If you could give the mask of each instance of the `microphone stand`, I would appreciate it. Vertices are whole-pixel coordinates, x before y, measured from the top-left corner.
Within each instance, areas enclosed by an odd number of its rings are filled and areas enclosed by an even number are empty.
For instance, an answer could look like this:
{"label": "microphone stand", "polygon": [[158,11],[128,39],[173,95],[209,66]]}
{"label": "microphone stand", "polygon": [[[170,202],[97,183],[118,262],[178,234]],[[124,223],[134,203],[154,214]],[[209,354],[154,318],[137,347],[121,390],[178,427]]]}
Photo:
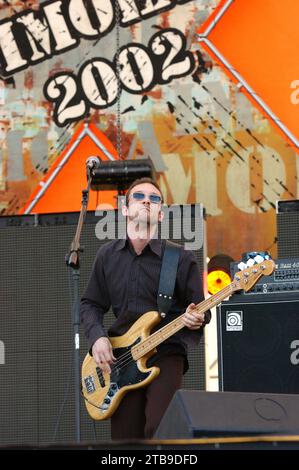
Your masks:
{"label": "microphone stand", "polygon": [[75,235],[70,247],[70,252],[66,255],[65,260],[67,267],[71,270],[71,274],[74,296],[72,309],[74,350],[74,375],[75,397],[75,412],[76,434],[76,438],[77,442],[80,442],[80,419],[81,389],[80,349],[80,336],[79,332],[80,324],[80,300],[79,287],[80,271],[79,252],[83,252],[83,250],[80,246],[80,238],[84,220],[87,210],[91,181],[91,176],[92,168],[87,165],[87,188],[82,190],[82,203],[79,218]]}

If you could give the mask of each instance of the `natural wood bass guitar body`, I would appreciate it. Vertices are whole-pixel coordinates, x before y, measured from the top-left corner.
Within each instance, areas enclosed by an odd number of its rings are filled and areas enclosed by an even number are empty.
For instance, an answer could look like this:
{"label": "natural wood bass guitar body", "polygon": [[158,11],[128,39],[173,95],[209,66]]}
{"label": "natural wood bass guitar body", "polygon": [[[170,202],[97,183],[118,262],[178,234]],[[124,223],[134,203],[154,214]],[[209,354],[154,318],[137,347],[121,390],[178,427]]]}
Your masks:
{"label": "natural wood bass guitar body", "polygon": [[146,364],[147,360],[155,351],[155,347],[148,350],[150,345],[144,341],[149,337],[151,329],[160,322],[160,316],[158,312],[154,311],[150,311],[141,316],[128,331],[125,335],[118,337],[110,337],[109,339],[113,348],[113,353],[117,360],[111,367],[111,375],[107,373],[103,373],[97,365],[91,355],[87,353],[82,366],[82,385],[83,393],[86,399],[85,403],[89,414],[92,418],[97,420],[109,418],[114,412],[127,391],[144,386],[151,382],[160,372],[158,367],[147,368]]}

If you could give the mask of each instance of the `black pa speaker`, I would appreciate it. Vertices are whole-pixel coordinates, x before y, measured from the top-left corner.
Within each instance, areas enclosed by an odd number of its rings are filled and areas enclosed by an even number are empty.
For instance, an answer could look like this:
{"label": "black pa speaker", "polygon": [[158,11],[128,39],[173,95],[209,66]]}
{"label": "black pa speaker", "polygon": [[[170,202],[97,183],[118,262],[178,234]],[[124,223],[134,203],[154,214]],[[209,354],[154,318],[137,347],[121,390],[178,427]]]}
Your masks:
{"label": "black pa speaker", "polygon": [[[1,248],[0,279],[1,300],[0,305],[0,373],[1,377],[0,398],[0,445],[19,444],[35,444],[69,442],[76,438],[75,403],[74,382],[72,310],[69,276],[64,259],[75,233],[79,213],[48,214],[0,217],[0,244]],[[80,257],[80,293],[85,289],[96,253],[101,245],[118,236],[122,221],[117,210],[102,215],[90,211],[86,214],[81,241],[84,252]],[[166,237],[179,243],[192,242],[192,232],[199,238],[194,252],[201,271],[205,272],[204,225],[203,207],[199,204],[190,206],[177,206],[176,213],[170,214],[172,223]],[[185,377],[184,388],[205,389],[204,341],[197,348],[189,352],[190,368]],[[102,441],[110,439],[110,421],[93,422],[89,417],[82,400],[81,407],[81,439],[85,441]],[[88,349],[84,334],[81,330],[80,342],[81,358],[85,356]],[[113,320],[113,314],[109,311],[105,317],[107,328]],[[188,222],[184,223],[185,214]]]}
{"label": "black pa speaker", "polygon": [[299,417],[297,411],[299,404],[299,396],[294,395],[266,394],[231,392],[209,392],[190,390],[178,390],[175,394],[160,423],[154,437],[156,439],[176,439],[241,435],[278,434],[294,434],[299,432]]}
{"label": "black pa speaker", "polygon": [[293,294],[285,295],[285,299],[279,298],[273,294],[268,294],[265,301],[255,297],[249,301],[236,301],[232,300],[223,302],[217,309],[218,343],[219,389],[223,391],[286,393],[299,393],[299,298]]}

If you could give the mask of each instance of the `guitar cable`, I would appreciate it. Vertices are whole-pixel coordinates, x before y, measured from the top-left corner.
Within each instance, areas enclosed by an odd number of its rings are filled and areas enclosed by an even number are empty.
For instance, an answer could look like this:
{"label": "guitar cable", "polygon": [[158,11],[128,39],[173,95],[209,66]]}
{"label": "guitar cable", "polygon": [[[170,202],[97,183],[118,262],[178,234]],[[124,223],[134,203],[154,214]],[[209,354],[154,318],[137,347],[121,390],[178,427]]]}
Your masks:
{"label": "guitar cable", "polygon": [[[55,442],[61,419],[65,404],[69,394],[70,386],[72,377],[74,362],[74,358],[73,351],[71,351],[71,357],[69,371],[69,375],[67,380],[65,392],[63,400],[60,406],[60,407],[56,421],[53,434],[52,442]],[[72,286],[71,279],[71,274],[69,270],[67,268],[68,277],[69,299],[71,304],[70,306],[70,310],[72,310],[73,302],[73,292],[71,286]]]}
{"label": "guitar cable", "polygon": [[72,357],[69,370],[69,376],[67,382],[67,384],[64,397],[58,414],[54,430],[52,442],[55,442],[56,437],[59,427],[62,415],[63,410],[69,394],[71,380],[72,376],[74,361],[73,355],[72,353]]}

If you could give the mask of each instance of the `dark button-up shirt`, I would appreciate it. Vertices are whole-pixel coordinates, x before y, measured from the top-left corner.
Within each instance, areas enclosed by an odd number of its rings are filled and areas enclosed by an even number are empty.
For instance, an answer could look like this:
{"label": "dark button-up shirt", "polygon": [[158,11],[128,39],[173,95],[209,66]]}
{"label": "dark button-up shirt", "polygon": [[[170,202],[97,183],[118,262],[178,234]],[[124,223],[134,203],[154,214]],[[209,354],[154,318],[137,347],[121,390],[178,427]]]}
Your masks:
{"label": "dark button-up shirt", "polygon": [[[87,287],[81,301],[81,317],[90,348],[98,338],[107,335],[103,325],[103,315],[112,307],[116,320],[107,332],[109,336],[119,336],[124,334],[141,315],[151,310],[158,310],[157,298],[161,265],[166,243],[165,240],[152,239],[139,256],[137,255],[129,240],[123,239],[109,242],[101,247],[98,251]],[[204,299],[202,283],[197,263],[193,252],[185,250],[179,244],[180,254],[172,305],[168,314],[153,331],[157,330],[183,312],[191,302],[198,303]],[[188,346],[197,345],[202,334],[202,330],[190,330],[185,327],[172,337],[167,339],[158,349],[157,351],[178,353],[186,355]],[[210,318],[210,312],[206,316],[206,324]]]}

